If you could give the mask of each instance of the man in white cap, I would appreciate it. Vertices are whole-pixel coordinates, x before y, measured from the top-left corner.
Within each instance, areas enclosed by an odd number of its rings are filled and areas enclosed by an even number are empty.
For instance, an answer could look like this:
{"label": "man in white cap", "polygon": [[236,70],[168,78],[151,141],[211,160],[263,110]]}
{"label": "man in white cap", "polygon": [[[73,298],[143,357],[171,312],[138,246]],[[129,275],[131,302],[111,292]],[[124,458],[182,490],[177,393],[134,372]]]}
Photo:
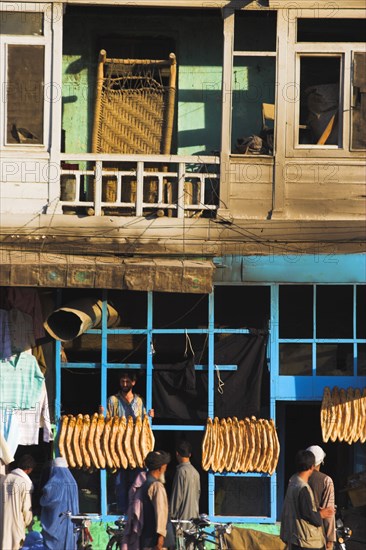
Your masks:
{"label": "man in white cap", "polygon": [[[330,507],[334,508],[335,502],[334,484],[331,478],[324,473],[320,472],[320,466],[324,463],[324,459],[326,455],[323,449],[317,445],[313,445],[305,449],[314,453],[315,459],[315,468],[309,479],[308,483],[313,491],[315,503],[318,509]],[[323,523],[326,540],[326,550],[332,550],[336,539],[335,516],[323,519]]]}

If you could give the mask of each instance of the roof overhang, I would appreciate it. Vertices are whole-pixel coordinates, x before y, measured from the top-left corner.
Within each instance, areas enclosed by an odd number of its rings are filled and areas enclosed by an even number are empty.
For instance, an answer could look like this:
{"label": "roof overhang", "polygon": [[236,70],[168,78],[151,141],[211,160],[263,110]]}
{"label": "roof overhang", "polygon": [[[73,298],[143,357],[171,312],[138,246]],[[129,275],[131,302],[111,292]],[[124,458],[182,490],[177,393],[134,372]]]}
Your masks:
{"label": "roof overhang", "polygon": [[214,263],[210,260],[180,259],[146,258],[133,258],[123,259],[111,256],[99,256],[58,254],[1,249],[0,254],[0,285],[7,286],[26,286],[37,287],[123,289],[145,291],[191,293],[207,294],[211,292],[213,288]]}

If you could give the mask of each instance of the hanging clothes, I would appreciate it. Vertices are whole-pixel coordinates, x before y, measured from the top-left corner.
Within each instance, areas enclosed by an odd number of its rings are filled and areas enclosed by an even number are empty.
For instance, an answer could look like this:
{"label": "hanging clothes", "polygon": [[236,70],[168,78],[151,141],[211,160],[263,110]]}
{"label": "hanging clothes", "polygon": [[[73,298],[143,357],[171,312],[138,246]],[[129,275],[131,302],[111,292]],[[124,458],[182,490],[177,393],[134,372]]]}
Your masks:
{"label": "hanging clothes", "polygon": [[0,408],[25,409],[30,409],[35,408],[40,401],[41,394],[44,377],[34,356],[25,352],[9,357],[9,360],[0,360]]}
{"label": "hanging clothes", "polygon": [[13,415],[18,416],[20,419],[18,433],[18,445],[37,445],[39,442],[39,429],[43,427],[43,441],[46,442],[53,440],[53,436],[51,427],[49,410],[47,392],[45,382],[43,382],[39,404],[37,402],[35,409],[25,410],[13,410]]}
{"label": "hanging clothes", "polygon": [[9,314],[7,310],[3,309],[0,309],[0,359],[8,359],[12,355],[11,342]]}
{"label": "hanging clothes", "polygon": [[28,314],[32,317],[33,321],[34,337],[38,339],[45,337],[45,331],[43,325],[43,316],[42,309],[37,289],[14,287],[9,287],[7,290],[7,297],[10,308],[16,308],[23,312]]}
{"label": "hanging clothes", "polygon": [[13,308],[8,312],[9,318],[9,326],[10,332],[12,353],[14,354],[26,351],[31,354],[31,350],[35,345],[33,322],[32,317],[18,309]]}

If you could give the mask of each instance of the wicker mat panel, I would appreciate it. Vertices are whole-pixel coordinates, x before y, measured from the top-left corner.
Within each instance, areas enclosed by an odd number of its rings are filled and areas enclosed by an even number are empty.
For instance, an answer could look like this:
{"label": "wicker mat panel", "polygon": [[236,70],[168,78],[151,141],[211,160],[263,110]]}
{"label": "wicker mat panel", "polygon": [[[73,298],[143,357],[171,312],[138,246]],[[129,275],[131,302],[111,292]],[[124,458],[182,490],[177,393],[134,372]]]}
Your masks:
{"label": "wicker mat panel", "polygon": [[98,152],[128,154],[161,154],[165,106],[167,95],[165,90],[138,89],[114,90],[102,88],[101,113],[98,131]]}

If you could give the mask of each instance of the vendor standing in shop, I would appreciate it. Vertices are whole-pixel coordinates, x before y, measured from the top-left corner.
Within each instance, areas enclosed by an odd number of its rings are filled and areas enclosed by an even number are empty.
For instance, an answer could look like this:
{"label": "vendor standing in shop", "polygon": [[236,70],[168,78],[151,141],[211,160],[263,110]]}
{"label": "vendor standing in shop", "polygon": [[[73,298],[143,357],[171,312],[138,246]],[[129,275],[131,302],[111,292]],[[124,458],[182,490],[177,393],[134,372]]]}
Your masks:
{"label": "vendor standing in shop", "polygon": [[[139,416],[146,414],[146,409],[143,401],[141,397],[133,392],[137,379],[136,372],[129,370],[121,372],[119,383],[120,383],[120,391],[116,394],[108,397],[107,404],[107,414],[109,417],[116,416],[128,418],[130,415],[134,420]],[[141,469],[137,468],[134,470],[119,470],[116,476],[115,486],[117,505],[117,513],[124,514],[127,512],[128,504],[128,491]],[[99,407],[99,414],[104,414],[104,409],[101,404]],[[148,413],[150,417],[154,417],[154,411],[152,408]]]}
{"label": "vendor standing in shop", "polygon": [[[107,412],[109,416],[114,416],[124,417],[132,416],[134,420],[139,416],[146,414],[146,410],[142,398],[138,395],[133,393],[133,389],[136,383],[137,377],[135,372],[131,371],[122,371],[119,382],[120,384],[120,391],[116,394],[109,397],[107,403]],[[99,411],[100,415],[104,413],[104,409],[100,404]],[[154,412],[152,408],[149,412],[149,416],[154,417]]]}

